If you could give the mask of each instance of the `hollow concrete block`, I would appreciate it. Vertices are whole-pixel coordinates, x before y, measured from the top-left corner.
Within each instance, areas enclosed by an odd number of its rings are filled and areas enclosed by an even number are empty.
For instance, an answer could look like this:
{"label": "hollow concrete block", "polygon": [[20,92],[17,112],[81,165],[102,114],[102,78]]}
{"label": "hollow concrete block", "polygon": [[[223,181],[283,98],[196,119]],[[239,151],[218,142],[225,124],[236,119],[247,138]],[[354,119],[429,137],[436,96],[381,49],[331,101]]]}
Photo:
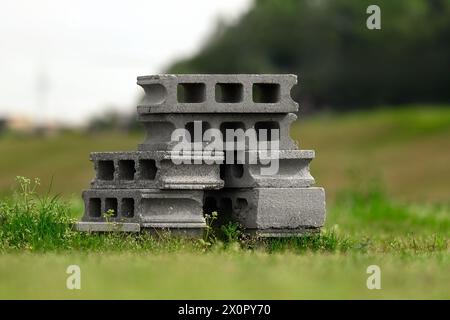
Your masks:
{"label": "hollow concrete block", "polygon": [[[186,230],[197,229],[195,230],[201,232],[205,226],[205,221],[203,215],[203,191],[199,190],[170,190],[148,189],[90,189],[83,192],[83,197],[85,204],[85,212],[82,218],[82,222],[111,223],[138,223],[141,229],[163,229]],[[109,209],[113,214],[109,216],[105,216]]]}
{"label": "hollow concrete block", "polygon": [[94,163],[96,174],[91,183],[91,187],[96,189],[107,188],[111,189],[116,188],[127,189],[131,188],[136,189],[152,188],[167,189],[188,189],[192,190],[213,189],[218,189],[223,187],[224,183],[220,177],[219,164],[214,164],[223,161],[223,152],[217,152],[214,154],[210,154],[202,152],[192,152],[180,154],[167,151],[133,151],[131,152],[97,152],[91,153],[91,159]]}
{"label": "hollow concrete block", "polygon": [[293,75],[233,74],[229,75],[209,74],[168,74],[162,75],[141,76],[137,78],[137,84],[145,90],[145,96],[138,108],[138,114],[159,113],[285,113],[298,111],[298,105],[292,98],[290,93],[292,88],[297,82],[297,77]]}
{"label": "hollow concrete block", "polygon": [[[267,134],[271,129],[279,129],[278,149],[285,150],[298,149],[297,142],[291,139],[289,132],[291,124],[298,118],[294,113],[266,114],[247,114],[249,113],[235,114],[228,113],[219,115],[215,114],[149,114],[139,115],[138,119],[144,126],[146,133],[145,141],[138,146],[138,150],[172,150],[174,146],[178,144],[178,140],[173,139],[172,134],[176,129],[186,129],[190,136],[188,141],[197,142],[194,138],[194,134],[193,130],[195,122],[200,122],[202,131],[199,140],[207,140],[202,138],[208,129],[215,129],[222,132],[223,142],[226,137],[227,129],[237,130],[242,128],[246,141],[245,149],[254,150],[258,148],[257,142],[263,138],[259,136],[260,130],[265,129]],[[267,135],[265,140],[270,140]]]}
{"label": "hollow concrete block", "polygon": [[243,226],[247,232],[270,236],[281,236],[303,234],[308,231],[312,231],[317,230],[324,225],[326,212],[325,207],[325,193],[323,188],[313,187],[308,188],[265,188],[243,189],[225,189],[218,191],[210,191],[205,193],[204,211],[207,213],[214,211],[218,212],[219,217],[224,217],[236,222]]}

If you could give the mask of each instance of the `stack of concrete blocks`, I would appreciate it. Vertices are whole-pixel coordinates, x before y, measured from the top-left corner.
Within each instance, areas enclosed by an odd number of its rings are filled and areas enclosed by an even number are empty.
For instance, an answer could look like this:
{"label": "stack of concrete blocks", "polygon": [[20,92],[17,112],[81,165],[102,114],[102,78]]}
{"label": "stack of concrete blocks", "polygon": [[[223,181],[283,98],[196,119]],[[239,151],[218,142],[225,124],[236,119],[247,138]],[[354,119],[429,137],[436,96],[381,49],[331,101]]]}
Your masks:
{"label": "stack of concrete blocks", "polygon": [[[138,120],[144,125],[147,136],[136,152],[119,152],[91,153],[91,160],[95,163],[96,176],[90,189],[84,192],[85,213],[77,228],[84,231],[106,231],[116,228],[123,231],[130,231],[168,229],[175,232],[200,234],[205,226],[204,214],[217,211],[222,222],[230,220],[238,223],[249,232],[264,236],[291,236],[317,230],[325,223],[325,196],[323,188],[313,187],[314,180],[309,171],[309,164],[314,157],[314,150],[299,150],[297,145],[289,136],[290,125],[297,119],[298,104],[291,98],[291,89],[298,82],[295,75],[241,75],[161,75],[138,77],[137,83],[145,90],[145,96],[138,108]],[[246,143],[243,151],[245,160],[239,163],[237,153],[218,150],[212,153],[204,151],[198,144],[204,145],[201,134],[199,142],[194,129],[200,124],[202,135],[209,129],[219,129],[226,136],[227,129],[256,129],[258,140],[266,140],[272,145],[271,129],[279,129],[277,156],[280,169],[273,175],[264,175],[261,170],[267,167],[267,161],[254,144]],[[179,141],[174,141],[172,134],[177,129],[186,129],[194,146],[188,153],[173,153]],[[183,157],[199,160],[177,165]],[[103,216],[110,208],[113,213],[111,217]],[[248,163],[249,157],[255,157],[257,163]]]}

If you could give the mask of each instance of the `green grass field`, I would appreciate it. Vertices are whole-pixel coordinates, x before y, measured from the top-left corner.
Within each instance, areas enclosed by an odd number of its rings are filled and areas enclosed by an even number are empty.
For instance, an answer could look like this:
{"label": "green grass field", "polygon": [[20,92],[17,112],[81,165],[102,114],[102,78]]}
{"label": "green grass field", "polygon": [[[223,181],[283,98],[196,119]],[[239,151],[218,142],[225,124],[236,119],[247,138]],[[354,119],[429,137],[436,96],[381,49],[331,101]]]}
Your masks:
{"label": "green grass field", "polygon": [[[327,225],[321,234],[296,239],[262,240],[242,236],[238,242],[220,237],[220,231],[215,232],[219,239],[209,245],[197,240],[173,239],[163,232],[159,237],[114,235],[89,235],[72,232],[69,223],[80,216],[82,208],[79,196],[81,189],[86,188],[94,172],[87,158],[90,151],[111,150],[132,150],[141,139],[138,135],[124,136],[116,133],[91,135],[69,133],[53,137],[0,136],[1,167],[0,188],[2,195],[0,212],[0,298],[222,298],[277,299],[316,298],[450,298],[450,164],[450,108],[411,107],[395,111],[387,109],[341,116],[325,115],[299,121],[292,129],[292,138],[301,137],[300,147],[316,149],[317,159],[313,161],[312,170],[318,184],[327,188]],[[11,195],[16,175],[41,178],[40,190],[46,191],[53,176],[52,194],[61,193],[63,199],[40,201],[34,196]],[[66,289],[66,267],[73,264],[79,265],[82,273],[82,290]],[[366,267],[377,264],[381,269],[381,290],[368,290]]]}

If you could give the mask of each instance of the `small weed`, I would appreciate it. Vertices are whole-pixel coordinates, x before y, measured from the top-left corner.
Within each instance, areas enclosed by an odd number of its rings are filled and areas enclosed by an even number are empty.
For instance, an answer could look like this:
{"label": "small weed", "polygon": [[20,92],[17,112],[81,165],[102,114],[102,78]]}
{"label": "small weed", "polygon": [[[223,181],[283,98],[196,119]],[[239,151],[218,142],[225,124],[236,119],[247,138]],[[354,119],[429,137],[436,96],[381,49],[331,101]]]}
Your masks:
{"label": "small weed", "polygon": [[226,224],[221,226],[221,230],[225,238],[225,241],[229,243],[234,243],[239,241],[242,233],[241,228],[241,227],[238,223],[232,222],[231,221]]}
{"label": "small weed", "polygon": [[200,244],[206,248],[209,247],[216,242],[217,238],[215,234],[213,225],[214,223],[218,218],[218,213],[215,211],[210,214],[205,214],[205,219],[206,225],[203,237],[204,238],[200,239]]}
{"label": "small weed", "polygon": [[112,209],[108,209],[107,211],[102,214],[104,215],[102,215],[106,222],[107,223],[108,223],[112,220],[110,219],[115,216],[115,211]]}

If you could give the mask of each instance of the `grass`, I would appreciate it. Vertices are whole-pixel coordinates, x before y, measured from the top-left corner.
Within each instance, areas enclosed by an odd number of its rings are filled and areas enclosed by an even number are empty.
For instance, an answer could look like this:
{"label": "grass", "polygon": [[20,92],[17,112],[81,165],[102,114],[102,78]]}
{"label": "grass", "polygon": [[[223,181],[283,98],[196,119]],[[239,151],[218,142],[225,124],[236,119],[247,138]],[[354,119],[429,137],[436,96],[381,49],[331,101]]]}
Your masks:
{"label": "grass", "polygon": [[[213,252],[201,255],[180,252],[171,254],[150,255],[146,254],[114,253],[106,255],[98,255],[74,253],[69,255],[53,254],[35,254],[23,253],[16,255],[8,255],[0,257],[0,272],[2,279],[0,286],[0,298],[67,298],[76,299],[80,298],[171,299],[287,299],[312,298],[368,298],[372,299],[389,298],[430,298],[446,299],[450,298],[448,287],[450,279],[448,271],[449,263],[448,256],[418,257],[411,259],[399,259],[395,255],[371,256],[353,254],[349,255],[335,254],[319,255],[312,253],[301,255],[290,253],[274,254],[246,252],[219,253]],[[366,267],[373,264],[379,265],[382,271],[381,290],[367,290],[366,285]],[[67,290],[65,286],[67,277],[66,268],[74,263],[81,267],[81,290]]]}
{"label": "grass", "polygon": [[[11,199],[2,200],[0,208],[0,298],[152,298],[156,299],[219,298],[265,299],[286,298],[450,298],[449,284],[450,252],[450,208],[446,206],[418,206],[390,200],[379,186],[371,186],[366,190],[344,192],[338,197],[334,206],[330,208],[327,226],[321,233],[300,238],[272,239],[259,239],[242,235],[230,225],[220,233],[215,228],[205,240],[174,238],[163,232],[158,235],[90,234],[74,232],[70,225],[80,213],[67,202],[50,196],[38,196],[30,180],[20,178],[20,191]],[[372,291],[365,287],[367,266],[375,264],[381,267],[382,273],[382,291]],[[82,271],[82,291],[66,290],[66,268],[73,264],[79,265]]]}
{"label": "grass", "polygon": [[[0,258],[0,298],[198,298],[267,299],[288,298],[429,298],[450,299],[450,265],[450,183],[450,108],[411,107],[399,110],[382,110],[337,116],[322,115],[294,125],[290,134],[295,138],[302,137],[300,147],[317,149],[317,156],[312,165],[313,174],[327,192],[327,224],[320,234],[297,238],[263,240],[246,236],[234,225],[211,229],[209,235],[200,241],[175,238],[164,232],[157,235],[85,234],[74,232],[70,224],[82,215],[81,189],[86,188],[93,172],[87,156],[91,150],[131,150],[142,138],[138,135],[68,133],[53,137],[0,136],[0,168],[5,169],[0,176]],[[66,290],[67,266],[78,264],[82,272],[82,290]],[[382,290],[367,290],[367,267],[374,264],[379,265],[382,273]],[[21,178],[15,192],[10,188],[16,174],[44,178],[42,183]],[[59,195],[48,192],[50,184]]]}

